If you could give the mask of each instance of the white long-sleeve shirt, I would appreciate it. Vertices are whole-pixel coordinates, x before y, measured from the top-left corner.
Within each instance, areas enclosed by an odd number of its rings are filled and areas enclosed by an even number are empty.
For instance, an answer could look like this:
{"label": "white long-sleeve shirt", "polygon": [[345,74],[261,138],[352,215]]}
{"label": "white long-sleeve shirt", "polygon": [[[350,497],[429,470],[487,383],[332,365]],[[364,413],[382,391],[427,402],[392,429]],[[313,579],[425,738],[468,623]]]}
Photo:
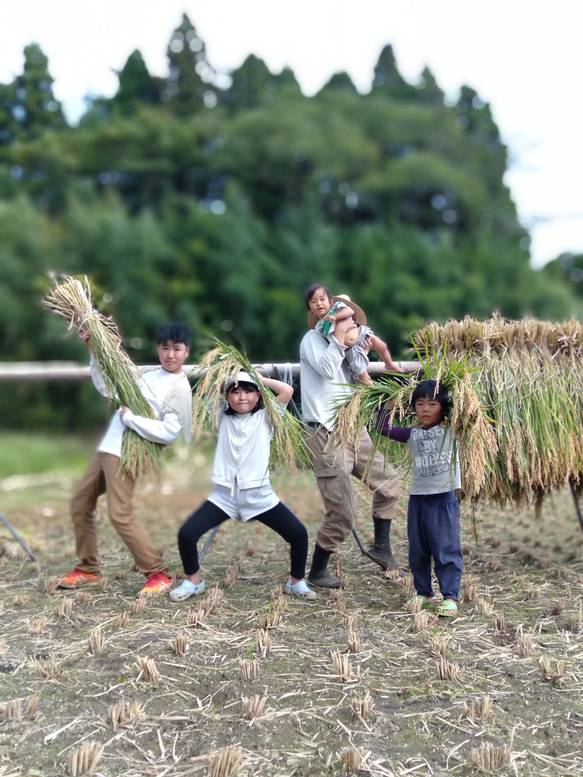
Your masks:
{"label": "white long-sleeve shirt", "polygon": [[[155,419],[137,415],[129,411],[121,419],[121,409],[115,413],[103,438],[98,447],[98,451],[121,457],[121,449],[123,433],[126,427],[133,429],[142,437],[153,442],[168,445],[176,440],[183,429],[183,425],[177,408],[170,406],[168,402],[170,396],[179,397],[181,401],[190,403],[191,395],[188,380],[184,374],[173,374],[159,367],[140,374],[137,382],[144,396],[154,410]],[[104,382],[93,354],[91,354],[90,365],[91,378],[97,390],[104,396],[109,396]]]}
{"label": "white long-sleeve shirt", "polygon": [[352,374],[345,359],[346,346],[340,344],[333,335],[327,340],[315,330],[309,330],[303,337],[300,347],[300,373],[302,414],[305,421],[320,424],[330,431],[334,425],[335,406],[350,397],[352,390],[349,386],[336,384],[348,384],[353,382]]}

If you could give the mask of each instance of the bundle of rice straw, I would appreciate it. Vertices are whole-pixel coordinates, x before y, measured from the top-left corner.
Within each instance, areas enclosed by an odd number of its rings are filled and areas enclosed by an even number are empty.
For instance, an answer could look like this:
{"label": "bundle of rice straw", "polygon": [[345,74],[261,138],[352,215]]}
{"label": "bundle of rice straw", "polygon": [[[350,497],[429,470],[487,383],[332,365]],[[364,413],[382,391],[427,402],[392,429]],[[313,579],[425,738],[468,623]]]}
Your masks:
{"label": "bundle of rice straw", "polygon": [[[91,288],[86,275],[82,280],[65,276],[62,282],[57,284],[43,301],[43,305],[69,321],[69,329],[85,330],[90,333],[90,346],[104,380],[110,401],[127,406],[133,413],[150,418],[154,417],[154,412],[137,384],[138,370],[122,348],[120,335],[114,322],[94,309],[91,302]],[[132,430],[126,427],[122,440],[121,469],[134,477],[160,467],[164,446],[148,441]]]}
{"label": "bundle of rice straw", "polygon": [[393,425],[415,425],[416,419],[411,404],[411,397],[419,382],[432,379],[446,387],[453,399],[453,410],[449,419],[455,446],[462,465],[462,487],[465,495],[474,499],[482,495],[487,482],[488,463],[490,458],[496,455],[496,442],[492,425],[472,385],[472,369],[466,360],[447,362],[437,354],[424,356],[418,351],[421,367],[420,372],[403,380],[402,374],[397,380],[389,375],[382,377],[371,386],[357,385],[349,402],[339,408],[334,436],[344,447],[364,426],[369,429],[373,442],[373,453],[380,449],[387,460],[406,459],[407,447],[393,443],[376,431],[375,424],[379,413]]}
{"label": "bundle of rice straw", "polygon": [[[543,322],[532,319],[509,321],[496,316],[481,323],[468,317],[460,321],[450,320],[443,326],[431,324],[415,333],[413,340],[417,350],[440,354],[447,366],[463,359],[472,367],[471,383],[479,402],[491,421],[497,445],[486,457],[486,480],[477,495],[501,502],[539,501],[545,493],[569,483],[581,486],[583,469],[583,398],[581,388],[583,384],[583,327],[575,319],[562,323]],[[466,406],[454,400],[452,423],[454,434],[463,428]],[[471,454],[472,435],[469,429],[469,439],[461,460],[463,469],[465,457]]]}
{"label": "bundle of rice straw", "polygon": [[[197,384],[193,397],[193,433],[198,436],[209,419],[214,423],[221,408],[221,389],[226,379],[242,370],[247,372],[262,387],[261,377],[250,362],[234,347],[216,340],[216,347],[207,352],[202,359],[199,366],[204,375]],[[286,410],[282,415],[280,406],[272,392],[265,388],[261,392],[263,400],[273,431],[273,439],[271,447],[271,464],[286,464],[290,466],[310,464],[309,454],[305,445],[303,430],[300,422]]]}
{"label": "bundle of rice straw", "polygon": [[[453,396],[453,406],[449,422],[459,448],[463,489],[468,497],[502,503],[536,502],[539,507],[544,495],[569,483],[583,487],[583,328],[575,319],[565,323],[550,323],[529,319],[510,321],[495,316],[483,323],[467,317],[461,321],[450,320],[443,326],[433,323],[413,334],[412,339],[423,370],[403,386],[384,378],[372,386],[357,389],[352,400],[339,414],[339,437],[346,440],[350,424],[372,425],[380,408],[390,405],[390,423],[415,418],[409,405],[412,392],[419,381],[432,378],[443,383]],[[374,436],[376,446],[384,446],[385,456],[390,448]]]}

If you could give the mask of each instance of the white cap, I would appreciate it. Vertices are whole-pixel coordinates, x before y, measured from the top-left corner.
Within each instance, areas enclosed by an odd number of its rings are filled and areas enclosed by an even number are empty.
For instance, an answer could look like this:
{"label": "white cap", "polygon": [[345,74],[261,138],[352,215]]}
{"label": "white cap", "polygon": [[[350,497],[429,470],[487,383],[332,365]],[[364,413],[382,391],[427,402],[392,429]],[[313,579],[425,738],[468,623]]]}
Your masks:
{"label": "white cap", "polygon": [[243,382],[252,384],[257,389],[255,390],[260,391],[259,385],[256,380],[249,375],[246,371],[241,371],[230,377],[224,382],[223,392],[226,396],[231,387],[238,384]]}

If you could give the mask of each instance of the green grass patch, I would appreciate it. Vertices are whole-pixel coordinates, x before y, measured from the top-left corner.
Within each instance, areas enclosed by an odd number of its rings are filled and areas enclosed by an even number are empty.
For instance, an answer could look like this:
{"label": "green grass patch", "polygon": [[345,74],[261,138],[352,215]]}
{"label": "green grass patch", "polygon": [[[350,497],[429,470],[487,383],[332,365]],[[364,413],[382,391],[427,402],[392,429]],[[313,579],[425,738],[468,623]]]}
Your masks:
{"label": "green grass patch", "polygon": [[2,437],[2,443],[0,447],[0,480],[17,475],[38,474],[55,471],[62,471],[81,472],[95,448],[95,441],[80,437],[67,436],[41,435],[26,433],[4,433]]}

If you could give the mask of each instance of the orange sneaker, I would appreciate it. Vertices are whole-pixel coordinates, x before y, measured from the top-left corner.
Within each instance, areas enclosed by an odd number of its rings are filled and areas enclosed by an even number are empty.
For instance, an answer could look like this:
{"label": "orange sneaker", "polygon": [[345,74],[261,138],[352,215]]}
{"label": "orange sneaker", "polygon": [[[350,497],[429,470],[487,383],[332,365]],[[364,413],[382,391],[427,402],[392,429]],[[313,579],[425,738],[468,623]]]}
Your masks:
{"label": "orange sneaker", "polygon": [[156,572],[147,579],[144,587],[140,590],[136,596],[138,598],[142,596],[156,596],[170,590],[172,587],[173,581],[173,577],[168,577],[164,574],[160,572]]}
{"label": "orange sneaker", "polygon": [[66,589],[74,589],[86,585],[98,584],[100,576],[99,573],[88,573],[76,568],[67,575],[61,578],[57,582],[57,588]]}

